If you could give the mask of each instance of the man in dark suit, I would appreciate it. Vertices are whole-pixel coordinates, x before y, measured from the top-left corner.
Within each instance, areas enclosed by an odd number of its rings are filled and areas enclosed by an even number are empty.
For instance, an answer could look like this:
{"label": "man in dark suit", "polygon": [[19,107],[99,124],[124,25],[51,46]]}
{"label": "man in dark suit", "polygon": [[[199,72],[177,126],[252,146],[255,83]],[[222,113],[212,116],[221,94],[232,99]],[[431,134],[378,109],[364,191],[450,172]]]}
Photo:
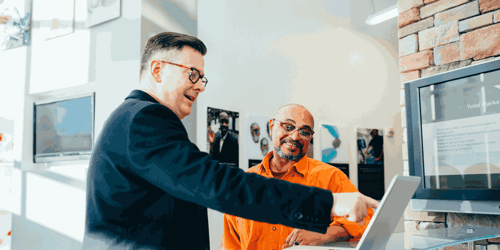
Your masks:
{"label": "man in dark suit", "polygon": [[204,91],[207,81],[204,75],[204,62],[203,57],[206,53],[206,46],[198,38],[176,33],[161,33],[149,39],[142,57],[140,90],[134,90],[106,121],[93,150],[87,177],[87,208],[83,249],[209,249],[208,223],[206,207],[244,218],[325,233],[330,221],[330,216],[348,216],[351,221],[362,221],[367,213],[367,206],[376,207],[378,202],[359,193],[333,194],[329,191],[264,177],[222,164],[212,159],[209,154],[202,152],[190,141],[181,120],[190,114],[192,105],[200,93]]}
{"label": "man in dark suit", "polygon": [[225,112],[220,112],[219,117],[220,125],[219,130],[216,134],[213,147],[213,153],[212,157],[222,163],[227,163],[232,166],[238,167],[238,155],[239,151],[238,138],[236,134],[229,129],[229,115]]}

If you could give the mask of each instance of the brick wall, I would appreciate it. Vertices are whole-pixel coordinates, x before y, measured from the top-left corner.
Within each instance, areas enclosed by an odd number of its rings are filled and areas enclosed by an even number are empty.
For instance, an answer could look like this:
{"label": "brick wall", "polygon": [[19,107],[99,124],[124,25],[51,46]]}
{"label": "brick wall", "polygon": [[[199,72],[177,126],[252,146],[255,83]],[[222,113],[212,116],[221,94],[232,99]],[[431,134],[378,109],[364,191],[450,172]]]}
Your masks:
{"label": "brick wall", "polygon": [[[404,82],[496,59],[500,59],[500,0],[398,0],[398,33],[399,43],[401,94],[401,108],[404,144],[402,146],[404,165],[404,175],[408,175],[408,161],[406,125],[406,114],[404,98]],[[490,215],[424,212],[414,212],[408,207],[405,212],[405,232],[462,225],[470,225],[492,227],[500,227],[500,216]],[[500,250],[500,238],[479,242],[475,249]],[[448,249],[467,249],[465,244],[445,248]]]}

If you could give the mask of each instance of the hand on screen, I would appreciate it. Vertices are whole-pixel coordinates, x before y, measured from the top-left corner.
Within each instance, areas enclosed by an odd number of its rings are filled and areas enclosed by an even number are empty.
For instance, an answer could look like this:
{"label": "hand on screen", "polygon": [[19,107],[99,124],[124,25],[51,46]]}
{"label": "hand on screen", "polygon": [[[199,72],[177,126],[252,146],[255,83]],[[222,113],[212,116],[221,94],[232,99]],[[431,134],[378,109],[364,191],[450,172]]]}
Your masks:
{"label": "hand on screen", "polygon": [[352,193],[332,193],[334,198],[334,203],[331,211],[332,216],[344,216],[347,220],[351,221],[356,222],[361,225],[364,225],[364,219],[367,215],[367,207],[374,209],[378,208],[379,202],[358,192],[354,192]]}

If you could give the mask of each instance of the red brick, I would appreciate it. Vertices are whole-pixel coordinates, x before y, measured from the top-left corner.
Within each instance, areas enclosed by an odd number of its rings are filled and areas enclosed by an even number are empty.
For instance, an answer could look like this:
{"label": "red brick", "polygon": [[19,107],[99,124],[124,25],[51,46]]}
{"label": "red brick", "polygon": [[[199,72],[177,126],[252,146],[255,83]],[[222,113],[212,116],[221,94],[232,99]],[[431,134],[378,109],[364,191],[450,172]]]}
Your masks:
{"label": "red brick", "polygon": [[428,18],[409,25],[401,28],[402,29],[398,29],[398,38],[402,38],[407,36],[408,35],[433,27],[434,23],[434,17],[430,17]]}
{"label": "red brick", "polygon": [[500,54],[500,24],[495,24],[490,26],[489,26],[466,33],[460,36],[461,60],[465,60],[473,57],[475,61],[488,57]]}
{"label": "red brick", "polygon": [[418,36],[417,34],[413,34],[399,40],[399,57],[400,57],[412,54],[418,52]]}
{"label": "red brick", "polygon": [[430,67],[433,60],[433,54],[432,50],[426,50],[428,51],[424,51],[406,56],[400,58],[400,72],[405,72],[422,69]]}
{"label": "red brick", "polygon": [[448,246],[443,249],[447,250],[466,250],[468,249],[466,244],[457,244],[459,245]]}
{"label": "red brick", "polygon": [[447,24],[432,28],[424,30],[419,32],[418,36],[419,40],[419,50],[425,50],[433,48],[442,45],[454,42],[459,41],[458,21],[452,21]]}
{"label": "red brick", "polygon": [[433,15],[437,13],[454,7],[468,2],[468,0],[441,0],[428,5],[424,6],[420,8],[420,14],[422,19]]}
{"label": "red brick", "polygon": [[449,44],[442,46],[441,46],[434,48],[434,59],[435,65],[439,65],[446,64],[460,60],[460,47],[458,42],[453,43]]}
{"label": "red brick", "polygon": [[414,80],[420,78],[420,71],[418,70],[414,70],[416,71],[410,71],[405,73],[401,73],[400,76],[401,88],[404,88],[404,83],[408,81]]}
{"label": "red brick", "polygon": [[475,16],[480,14],[479,11],[478,1],[473,1],[473,2],[461,5],[440,13],[437,13],[435,16],[434,26],[438,27],[437,26],[449,23],[450,21],[461,20]]}
{"label": "red brick", "polygon": [[500,237],[498,238],[496,238],[488,239],[488,242],[493,243],[500,243]]}
{"label": "red brick", "polygon": [[495,12],[494,13],[494,23],[500,22],[500,10],[499,10]]}
{"label": "red brick", "polygon": [[417,8],[423,6],[423,0],[399,0],[397,1],[398,9],[398,13],[403,13],[413,8]]}
{"label": "red brick", "polygon": [[483,13],[494,10],[499,9],[500,9],[500,0],[479,0],[480,7],[481,13]]}
{"label": "red brick", "polygon": [[466,32],[489,25],[493,23],[493,14],[495,14],[491,12],[486,14],[485,14],[471,18],[464,20],[459,22],[459,32]]}
{"label": "red brick", "polygon": [[400,14],[399,13],[398,20],[398,28],[400,28],[408,25],[415,22],[420,21],[420,13],[418,8],[413,8],[411,9]]}

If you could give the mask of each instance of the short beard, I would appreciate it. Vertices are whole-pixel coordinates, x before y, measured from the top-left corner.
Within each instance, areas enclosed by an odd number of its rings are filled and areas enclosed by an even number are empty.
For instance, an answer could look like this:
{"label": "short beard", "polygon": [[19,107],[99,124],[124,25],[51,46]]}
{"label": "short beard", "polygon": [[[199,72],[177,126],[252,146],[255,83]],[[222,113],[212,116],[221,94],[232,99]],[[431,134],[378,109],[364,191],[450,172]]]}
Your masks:
{"label": "short beard", "polygon": [[[282,151],[281,151],[280,147],[274,147],[274,151],[278,153],[279,156],[287,160],[292,161],[298,161],[304,157],[305,155],[302,151],[303,147],[299,147],[299,153],[295,155],[291,154],[286,154]],[[279,145],[281,146],[284,142],[283,142]]]}

